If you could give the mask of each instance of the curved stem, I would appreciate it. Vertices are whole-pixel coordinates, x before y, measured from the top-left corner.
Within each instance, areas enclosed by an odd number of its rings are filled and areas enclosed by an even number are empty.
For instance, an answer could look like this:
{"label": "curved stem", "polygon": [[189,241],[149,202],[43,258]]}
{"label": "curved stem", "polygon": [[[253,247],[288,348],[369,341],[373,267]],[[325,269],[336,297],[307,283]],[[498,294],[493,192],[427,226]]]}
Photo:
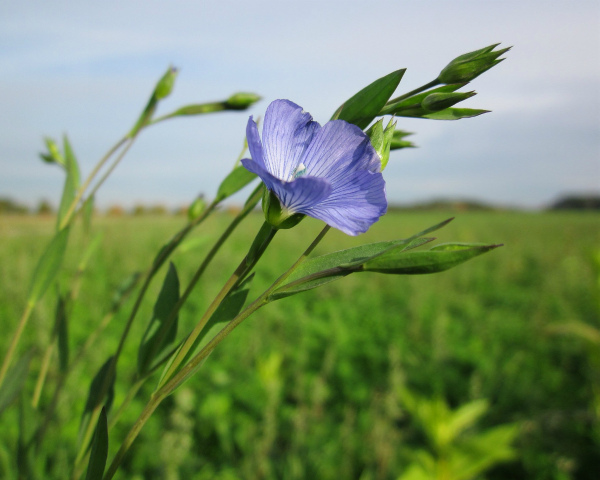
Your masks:
{"label": "curved stem", "polygon": [[[250,252],[244,258],[231,276],[211,303],[206,311],[187,338],[177,353],[173,361],[164,375],[159,387],[170,378],[185,359],[189,352],[193,347],[200,334],[218,307],[225,298],[252,269],[264,252],[276,234],[277,230],[265,223],[257,237],[264,235],[256,250]],[[185,293],[189,295],[190,287]],[[256,243],[256,238],[253,244],[253,247]]]}
{"label": "curved stem", "polygon": [[0,369],[0,386],[2,386],[12,360],[17,345],[33,310],[34,303],[28,302],[26,307],[19,321],[18,325],[3,361],[2,367]]}
{"label": "curved stem", "polygon": [[59,230],[65,227],[69,222],[78,204],[86,190],[102,167],[121,146],[129,140],[129,136],[125,136],[114,145],[100,160],[79,188],[72,202],[59,227]]}
{"label": "curved stem", "polygon": [[209,341],[196,356],[195,356],[164,385],[157,390],[148,403],[142,413],[128,433],[124,441],[103,478],[103,480],[108,480],[112,479],[128,450],[146,422],[161,402],[191,375],[192,375],[201,363],[228,334],[244,320],[261,307],[268,303],[268,296],[299,266],[321,241],[330,228],[327,224],[316,238],[292,266],[283,274],[260,296],[230,322]]}

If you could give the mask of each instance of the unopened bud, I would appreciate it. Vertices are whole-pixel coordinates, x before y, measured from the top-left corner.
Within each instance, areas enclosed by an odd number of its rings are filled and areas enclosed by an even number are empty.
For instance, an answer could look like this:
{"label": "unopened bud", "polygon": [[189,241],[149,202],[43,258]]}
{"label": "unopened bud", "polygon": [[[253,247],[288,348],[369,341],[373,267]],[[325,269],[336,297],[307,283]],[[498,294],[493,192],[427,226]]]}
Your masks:
{"label": "unopened bud", "polygon": [[158,100],[165,98],[170,94],[173,88],[176,77],[177,77],[178,71],[175,67],[170,67],[168,70],[158,82],[155,88],[154,93],[154,97]]}
{"label": "unopened bud", "polygon": [[244,110],[248,108],[263,98],[256,94],[247,92],[238,92],[229,97],[225,102],[226,109],[233,110]]}
{"label": "unopened bud", "polygon": [[460,83],[469,82],[503,60],[498,58],[511,48],[501,49],[503,50],[493,51],[499,44],[495,44],[460,56],[451,61],[441,72],[438,77],[439,82],[445,84]]}
{"label": "unopened bud", "polygon": [[199,197],[195,199],[188,209],[188,221],[192,221],[198,217],[202,214],[206,207],[206,203],[203,197],[199,195]]}
{"label": "unopened bud", "polygon": [[389,160],[390,150],[391,143],[394,135],[394,131],[396,124],[392,119],[384,130],[383,128],[383,119],[378,120],[366,133],[369,137],[372,145],[381,160],[381,172],[386,167]]}
{"label": "unopened bud", "polygon": [[470,92],[461,92],[439,93],[434,93],[429,95],[422,101],[421,105],[424,110],[428,112],[435,112],[443,110],[452,106],[477,94],[473,91]]}

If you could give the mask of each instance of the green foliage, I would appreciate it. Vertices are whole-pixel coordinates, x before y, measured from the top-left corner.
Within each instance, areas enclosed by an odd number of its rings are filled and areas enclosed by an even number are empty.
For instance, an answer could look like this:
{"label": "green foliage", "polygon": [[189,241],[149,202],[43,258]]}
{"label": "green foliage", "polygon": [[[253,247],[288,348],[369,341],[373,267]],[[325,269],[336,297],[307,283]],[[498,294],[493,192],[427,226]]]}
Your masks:
{"label": "green foliage", "polygon": [[0,416],[7,407],[16,400],[24,387],[27,376],[32,355],[32,351],[17,360],[11,370],[9,370],[6,381],[0,387]]}
{"label": "green foliage", "polygon": [[221,201],[232,195],[240,190],[255,179],[257,178],[256,174],[252,173],[242,166],[238,166],[232,170],[222,182],[219,187],[216,195],[217,201]]}
{"label": "green foliage", "polygon": [[40,259],[35,269],[29,290],[28,301],[29,304],[34,304],[43,296],[47,289],[53,281],[61,266],[68,242],[69,232],[69,228],[65,227],[54,235]]}
{"label": "green foliage", "polygon": [[448,84],[466,82],[470,82],[475,78],[504,60],[500,56],[509,51],[511,47],[499,50],[493,50],[500,44],[498,43],[457,57],[448,64],[439,74],[438,79],[440,83]]}
{"label": "green foliage", "polygon": [[[600,243],[596,213],[466,212],[435,235],[460,242],[501,241],[507,246],[455,269],[432,276],[354,275],[266,306],[232,334],[206,361],[203,368],[157,410],[123,466],[122,478],[166,478],[167,467],[183,478],[270,478],[302,479],[377,478],[395,480],[416,460],[415,451],[434,453],[421,428],[407,412],[399,392],[402,387],[427,400],[443,399],[451,412],[485,397],[490,407],[459,439],[459,444],[472,434],[480,435],[499,426],[519,422],[522,426],[513,448],[519,453],[511,462],[493,466],[480,476],[490,480],[594,479],[600,438],[595,433],[597,369],[593,354],[598,348],[579,334],[567,334],[573,321],[600,330],[597,290],[599,270],[594,259]],[[81,345],[101,319],[118,286],[148,260],[184,219],[169,217],[98,218],[93,229],[104,231],[98,263],[93,263],[69,322],[70,345]],[[42,477],[60,479],[72,462],[72,445],[78,431],[78,422],[91,376],[114,350],[126,314],[125,308],[95,345],[87,368],[76,368],[51,428],[52,438],[39,449],[35,462],[47,465]],[[19,217],[3,217],[4,246],[1,252],[0,316],[11,329],[26,297],[18,286],[26,281],[42,248],[40,241],[53,235],[54,221]],[[180,314],[180,331],[189,330],[246,251],[248,239],[264,221],[260,213],[251,216],[212,265]],[[392,212],[359,240],[332,231],[314,253],[316,259],[336,250],[407,236],[448,216],[442,212]],[[272,241],[269,262],[259,262],[249,297],[264,290],[281,271],[290,265],[322,225],[308,218],[293,232],[282,232]],[[3,411],[0,433],[0,477],[9,479],[14,471],[14,447],[18,434],[15,407]],[[23,341],[26,347],[44,348],[46,339],[40,332],[53,322],[55,299],[44,296]],[[138,344],[126,346],[115,386],[115,406],[135,375]],[[150,381],[131,405],[131,409],[111,431],[111,438],[123,438],[156,382]],[[174,254],[181,280],[193,275],[201,250]],[[224,213],[209,219],[205,231],[220,231],[232,218]],[[80,259],[68,251],[64,267],[67,272],[75,271]],[[167,267],[153,284],[147,298],[158,297]],[[132,327],[132,338],[141,338],[147,326],[142,321]],[[140,310],[140,320],[152,316],[151,302]],[[73,246],[80,245],[80,232],[73,230]],[[51,389],[41,397],[41,405],[49,401]],[[32,375],[36,375],[40,365],[31,361]],[[196,232],[189,239],[203,238],[206,232]],[[0,351],[9,340],[2,337]]]}
{"label": "green foliage", "polygon": [[406,455],[410,459],[416,459],[397,480],[473,480],[496,464],[511,460],[517,456],[517,452],[511,445],[517,437],[518,425],[505,425],[489,428],[483,432],[473,432],[478,421],[489,409],[489,403],[481,398],[460,406],[452,411],[442,398],[427,399],[413,394],[407,390],[403,390],[400,394],[402,404],[421,431],[425,434],[429,448],[411,451]]}
{"label": "green foliage", "polygon": [[178,322],[178,315],[171,316],[171,314],[180,299],[179,288],[179,279],[174,264],[170,263],[169,267],[160,292],[155,303],[152,317],[144,334],[141,340],[138,353],[137,369],[140,376],[142,376],[152,369],[155,363],[159,362],[161,355],[170,344],[174,342],[177,334]]}
{"label": "green foliage", "polygon": [[356,125],[362,129],[366,128],[379,113],[396,89],[405,73],[405,69],[400,69],[385,76],[375,81],[357,93],[338,108],[332,119],[340,119]]}
{"label": "green foliage", "polygon": [[65,135],[63,139],[63,145],[65,164],[66,176],[59,208],[57,216],[57,229],[59,229],[63,222],[75,197],[77,189],[79,188],[80,178],[79,166],[67,136]]}
{"label": "green foliage", "polygon": [[108,453],[108,446],[109,442],[106,409],[102,407],[98,420],[91,448],[91,452],[86,476],[86,480],[101,480],[103,475]]}

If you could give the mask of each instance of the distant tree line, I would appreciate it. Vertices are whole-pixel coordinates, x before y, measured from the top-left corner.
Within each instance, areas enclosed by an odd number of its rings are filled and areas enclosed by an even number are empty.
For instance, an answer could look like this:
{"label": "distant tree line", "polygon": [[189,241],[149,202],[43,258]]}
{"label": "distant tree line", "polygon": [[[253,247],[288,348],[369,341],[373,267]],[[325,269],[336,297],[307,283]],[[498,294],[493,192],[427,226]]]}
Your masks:
{"label": "distant tree line", "polygon": [[[503,207],[475,200],[440,199],[407,205],[389,205],[389,211],[420,210],[473,211],[490,211],[505,210]],[[140,216],[146,215],[150,216],[165,215],[185,215],[187,211],[187,206],[170,209],[163,205],[149,205],[137,204],[129,210],[117,204],[107,208],[104,213],[109,216],[123,216],[127,215]],[[549,205],[548,210],[600,210],[600,195],[565,195]],[[9,198],[0,198],[0,215],[24,215],[28,214],[51,215],[55,214],[55,208],[46,200],[40,200],[36,207],[30,208]]]}
{"label": "distant tree line", "polygon": [[564,196],[553,203],[550,208],[552,210],[600,210],[600,195],[570,195],[568,196]]}

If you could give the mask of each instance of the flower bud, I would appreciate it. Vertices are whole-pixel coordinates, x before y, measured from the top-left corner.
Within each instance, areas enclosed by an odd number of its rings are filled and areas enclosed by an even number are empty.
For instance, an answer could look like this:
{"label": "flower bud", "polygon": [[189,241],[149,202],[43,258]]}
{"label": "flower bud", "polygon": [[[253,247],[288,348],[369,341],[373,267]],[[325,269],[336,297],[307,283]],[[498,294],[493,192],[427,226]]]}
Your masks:
{"label": "flower bud", "polygon": [[192,221],[198,217],[202,214],[206,207],[206,203],[203,197],[199,195],[199,197],[195,199],[193,203],[189,206],[188,211],[188,221]]}
{"label": "flower bud", "polygon": [[263,98],[254,93],[246,92],[238,92],[229,97],[225,102],[226,109],[231,110],[244,110],[248,108]]}
{"label": "flower bud", "polygon": [[434,93],[427,96],[421,103],[421,107],[428,112],[435,112],[443,110],[452,106],[477,94],[473,91],[469,92],[461,92],[439,93]]}
{"label": "flower bud", "polygon": [[154,98],[158,100],[165,98],[170,94],[173,88],[176,77],[177,77],[178,71],[175,67],[170,67],[166,73],[163,76],[157,83],[153,94]]}
{"label": "flower bud", "polygon": [[460,56],[451,61],[440,73],[437,80],[443,84],[462,83],[470,81],[494,66],[503,60],[498,58],[512,47],[496,51],[493,50],[500,44],[495,44]]}
{"label": "flower bud", "polygon": [[396,125],[396,121],[390,120],[390,121],[384,131],[383,127],[383,119],[378,120],[366,133],[369,137],[372,145],[380,158],[381,162],[381,171],[383,171],[389,161],[390,149],[391,144],[394,134],[394,130]]}
{"label": "flower bud", "polygon": [[61,165],[64,167],[66,164],[66,162],[54,140],[46,136],[44,139],[48,152],[47,154],[43,153],[39,154],[41,159],[48,163],[56,163]]}
{"label": "flower bud", "polygon": [[272,226],[277,229],[288,229],[293,227],[299,223],[305,216],[304,214],[292,213],[283,207],[275,194],[271,190],[266,189],[263,195],[262,206],[266,221]]}

